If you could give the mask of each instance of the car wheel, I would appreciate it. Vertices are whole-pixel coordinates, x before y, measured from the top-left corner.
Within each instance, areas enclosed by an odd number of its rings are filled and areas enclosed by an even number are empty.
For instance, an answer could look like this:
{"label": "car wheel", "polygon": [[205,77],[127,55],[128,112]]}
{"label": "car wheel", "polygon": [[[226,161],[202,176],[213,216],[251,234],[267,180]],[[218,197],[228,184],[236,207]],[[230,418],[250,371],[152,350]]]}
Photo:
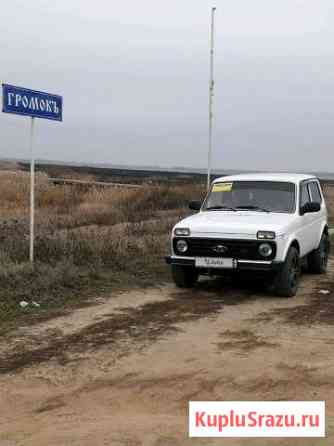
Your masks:
{"label": "car wheel", "polygon": [[323,234],[318,248],[310,253],[308,256],[308,272],[316,274],[322,274],[326,273],[327,269],[328,259],[330,248],[330,243],[328,235]]}
{"label": "car wheel", "polygon": [[194,286],[195,285],[198,278],[198,274],[194,268],[190,267],[185,267],[177,265],[172,265],[172,275],[174,282],[178,287],[183,288],[190,288]]}
{"label": "car wheel", "polygon": [[295,247],[290,247],[287,254],[286,259],[280,271],[277,275],[275,279],[275,289],[277,294],[282,297],[294,297],[298,289],[300,276],[300,270],[301,272],[299,253]]}

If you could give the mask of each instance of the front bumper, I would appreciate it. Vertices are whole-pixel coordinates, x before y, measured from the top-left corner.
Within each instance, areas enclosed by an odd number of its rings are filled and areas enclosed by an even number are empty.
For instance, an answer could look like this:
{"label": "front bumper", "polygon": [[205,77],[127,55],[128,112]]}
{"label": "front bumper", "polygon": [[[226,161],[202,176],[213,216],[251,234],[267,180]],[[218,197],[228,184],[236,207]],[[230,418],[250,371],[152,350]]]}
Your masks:
{"label": "front bumper", "polygon": [[[235,268],[226,270],[231,272],[236,271],[267,271],[276,272],[280,269],[283,264],[282,262],[269,261],[249,260],[243,260],[235,259]],[[167,264],[174,265],[193,267],[195,267],[195,258],[184,257],[176,256],[166,256],[165,258]],[[223,268],[210,268],[210,272],[216,271],[218,272],[223,270]]]}

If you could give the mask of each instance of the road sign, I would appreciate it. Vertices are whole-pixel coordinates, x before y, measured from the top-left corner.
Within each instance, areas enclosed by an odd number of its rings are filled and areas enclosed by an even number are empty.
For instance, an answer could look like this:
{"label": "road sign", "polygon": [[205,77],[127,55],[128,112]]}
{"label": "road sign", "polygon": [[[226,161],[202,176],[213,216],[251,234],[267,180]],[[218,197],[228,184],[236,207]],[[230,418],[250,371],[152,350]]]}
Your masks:
{"label": "road sign", "polygon": [[61,96],[33,90],[6,84],[2,84],[3,94],[3,112],[47,119],[62,121],[62,98]]}
{"label": "road sign", "polygon": [[35,118],[40,118],[58,121],[62,121],[62,98],[61,96],[33,90],[2,83],[2,94],[3,112],[7,113],[27,116],[31,118],[30,133],[30,149],[31,153],[30,172],[30,178],[31,182],[30,191],[30,247],[29,254],[31,263],[34,263],[34,227],[35,205],[35,199],[34,195],[35,187],[35,160],[33,147],[34,137],[34,130]]}

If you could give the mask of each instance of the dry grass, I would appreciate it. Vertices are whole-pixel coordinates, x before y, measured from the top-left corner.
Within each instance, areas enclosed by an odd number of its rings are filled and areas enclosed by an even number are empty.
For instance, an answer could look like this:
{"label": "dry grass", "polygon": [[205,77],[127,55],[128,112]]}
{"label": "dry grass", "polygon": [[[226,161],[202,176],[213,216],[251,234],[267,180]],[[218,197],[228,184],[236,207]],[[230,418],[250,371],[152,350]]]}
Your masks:
{"label": "dry grass", "polygon": [[179,219],[187,214],[186,206],[190,199],[202,197],[204,185],[162,186],[145,186],[140,189],[131,190],[86,188],[67,186],[56,186],[49,183],[46,175],[40,173],[36,177],[36,264],[33,269],[27,261],[29,246],[29,175],[24,172],[0,172],[1,197],[0,238],[0,322],[8,321],[23,312],[19,306],[20,300],[30,301],[35,300],[42,304],[40,311],[57,308],[75,300],[79,296],[110,284],[120,284],[125,281],[137,284],[151,284],[159,280],[165,280],[167,270],[163,258],[168,250],[168,239],[171,228]]}
{"label": "dry grass", "polygon": [[[57,186],[50,184],[45,174],[37,174],[36,179],[36,263],[34,268],[27,262],[29,246],[29,193],[30,181],[28,173],[0,171],[1,200],[0,211],[0,325],[21,316],[23,311],[19,305],[20,300],[37,301],[42,305],[39,309],[30,307],[24,311],[25,318],[32,312],[42,315],[54,309],[78,303],[79,298],[92,294],[96,295],[111,286],[126,284],[151,284],[167,279],[168,270],[163,259],[168,250],[169,233],[176,221],[188,214],[187,204],[190,199],[203,198],[205,185],[156,186],[150,185],[134,190],[104,188],[84,188],[76,186]],[[324,186],[329,210],[330,220],[334,222],[334,186]]]}
{"label": "dry grass", "polygon": [[329,183],[322,186],[323,191],[325,195],[328,212],[329,222],[332,225],[334,222],[334,184],[330,183],[329,185]]}

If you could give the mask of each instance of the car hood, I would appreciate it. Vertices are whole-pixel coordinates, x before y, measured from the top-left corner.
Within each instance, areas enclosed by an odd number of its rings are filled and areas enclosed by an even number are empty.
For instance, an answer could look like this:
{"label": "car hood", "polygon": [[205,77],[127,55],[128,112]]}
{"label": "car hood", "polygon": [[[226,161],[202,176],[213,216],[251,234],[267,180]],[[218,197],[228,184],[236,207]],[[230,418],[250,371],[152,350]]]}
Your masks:
{"label": "car hood", "polygon": [[203,211],[184,219],[178,223],[175,227],[186,227],[190,229],[192,236],[204,236],[213,237],[218,236],[223,237],[256,238],[257,232],[261,230],[273,231],[278,235],[282,235],[293,221],[295,215],[291,214],[258,212],[250,211]]}

